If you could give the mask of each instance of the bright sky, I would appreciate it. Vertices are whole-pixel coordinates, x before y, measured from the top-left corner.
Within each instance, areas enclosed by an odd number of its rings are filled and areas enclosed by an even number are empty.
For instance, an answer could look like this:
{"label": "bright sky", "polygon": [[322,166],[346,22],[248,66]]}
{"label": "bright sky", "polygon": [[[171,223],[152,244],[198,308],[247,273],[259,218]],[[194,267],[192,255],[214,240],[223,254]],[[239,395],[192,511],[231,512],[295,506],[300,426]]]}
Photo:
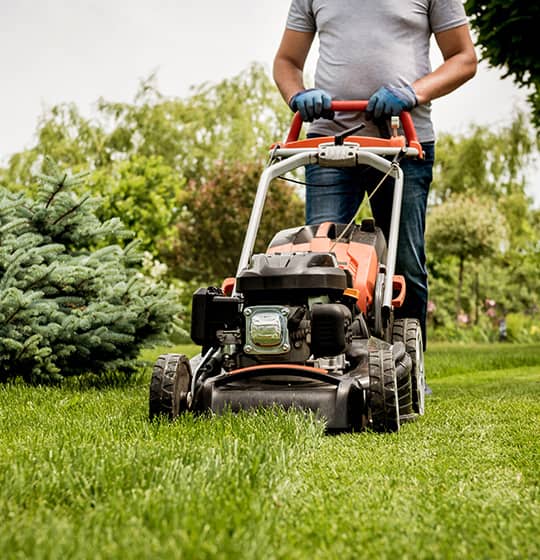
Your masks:
{"label": "bright sky", "polygon": [[[269,70],[283,30],[290,0],[145,0],[0,0],[0,58],[3,77],[0,108],[0,159],[32,145],[37,122],[44,109],[60,102],[74,102],[88,115],[99,97],[119,101],[132,101],[140,80],[157,71],[159,89],[166,95],[187,96],[190,87],[206,81],[216,82],[244,71],[252,61],[262,62]],[[447,97],[434,102],[433,117],[438,132],[463,132],[470,124],[491,125],[508,124],[515,107],[526,108],[524,92],[516,88],[510,80],[500,80],[500,73],[481,65],[479,73],[472,81]],[[533,172],[529,191],[540,206],[540,173]],[[310,56],[309,68],[313,68],[314,56]],[[433,56],[434,65],[441,58]]]}

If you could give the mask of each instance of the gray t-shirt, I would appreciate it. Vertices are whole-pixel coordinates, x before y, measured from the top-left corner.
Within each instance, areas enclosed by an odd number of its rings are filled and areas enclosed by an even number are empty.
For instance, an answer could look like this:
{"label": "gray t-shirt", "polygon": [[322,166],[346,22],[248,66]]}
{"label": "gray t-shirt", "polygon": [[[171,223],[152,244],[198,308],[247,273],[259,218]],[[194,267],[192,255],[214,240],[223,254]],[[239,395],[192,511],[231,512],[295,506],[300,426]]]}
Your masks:
{"label": "gray t-shirt", "polygon": [[[347,100],[367,99],[381,86],[410,84],[432,71],[429,57],[430,39],[432,34],[450,29],[467,23],[467,18],[461,0],[292,0],[287,22],[287,29],[304,32],[316,32],[319,37],[319,54],[315,77],[315,87],[325,89],[334,99]],[[362,119],[362,115],[347,113],[337,113],[335,122],[321,119],[311,124],[309,132],[324,135],[332,135],[354,125]],[[420,142],[434,141],[430,103],[414,108],[412,114]],[[378,129],[371,123],[365,123],[369,125],[360,134],[379,136]]]}

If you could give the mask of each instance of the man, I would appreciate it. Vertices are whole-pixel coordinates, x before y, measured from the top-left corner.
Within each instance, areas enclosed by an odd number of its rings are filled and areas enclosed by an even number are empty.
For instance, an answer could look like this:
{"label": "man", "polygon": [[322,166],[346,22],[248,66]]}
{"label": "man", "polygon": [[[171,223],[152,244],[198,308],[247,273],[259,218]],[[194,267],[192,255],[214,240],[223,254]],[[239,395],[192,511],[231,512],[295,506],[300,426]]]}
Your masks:
{"label": "man", "polygon": [[[396,310],[396,317],[412,317],[420,320],[425,345],[426,341],[427,275],[424,245],[425,216],[428,192],[432,177],[435,138],[430,116],[430,101],[449,93],[474,76],[477,60],[461,0],[292,0],[285,31],[274,61],[274,78],[282,95],[293,111],[300,111],[304,121],[310,121],[309,136],[334,135],[363,121],[368,124],[361,134],[379,136],[389,116],[410,110],[424,153],[424,159],[401,161],[404,174],[404,190],[396,273],[406,276],[407,294],[403,307]],[[325,221],[347,223],[353,219],[365,194],[379,182],[376,172],[359,169],[336,169],[306,166],[306,224],[316,224]],[[370,202],[376,222],[388,235],[392,194],[388,184],[375,191]],[[319,53],[313,89],[305,89],[303,79],[304,63],[317,33],[319,40]],[[338,113],[334,116],[329,111],[331,100],[369,100],[365,114]],[[433,33],[444,61],[436,70],[431,69],[429,57],[430,39]]]}

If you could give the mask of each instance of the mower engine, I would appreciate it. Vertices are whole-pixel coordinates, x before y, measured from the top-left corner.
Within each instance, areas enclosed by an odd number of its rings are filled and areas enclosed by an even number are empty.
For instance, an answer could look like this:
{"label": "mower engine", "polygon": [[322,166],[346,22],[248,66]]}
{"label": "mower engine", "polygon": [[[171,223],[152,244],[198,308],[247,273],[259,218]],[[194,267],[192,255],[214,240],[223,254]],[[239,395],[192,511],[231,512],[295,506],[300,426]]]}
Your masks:
{"label": "mower engine", "polygon": [[287,364],[308,365],[331,372],[345,372],[354,360],[352,348],[353,335],[366,337],[367,330],[357,308],[350,272],[340,268],[334,253],[318,253],[301,252],[288,254],[259,254],[253,256],[250,267],[241,272],[236,280],[238,290],[243,296],[227,296],[218,288],[199,289],[193,297],[192,327],[191,338],[204,349],[218,346],[223,352],[223,368],[227,371],[265,364]]}

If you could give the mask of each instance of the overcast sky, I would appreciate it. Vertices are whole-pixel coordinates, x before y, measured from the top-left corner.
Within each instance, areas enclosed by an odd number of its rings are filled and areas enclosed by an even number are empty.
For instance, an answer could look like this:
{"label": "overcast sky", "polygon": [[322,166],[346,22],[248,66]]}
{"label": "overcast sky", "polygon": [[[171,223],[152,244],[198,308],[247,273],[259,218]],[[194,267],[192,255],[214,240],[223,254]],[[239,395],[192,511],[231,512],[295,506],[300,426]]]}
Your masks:
{"label": "overcast sky", "polygon": [[[99,97],[119,101],[131,101],[140,80],[157,71],[159,89],[166,95],[187,96],[190,87],[207,81],[214,82],[240,73],[253,61],[262,62],[269,70],[283,30],[290,0],[96,0],[0,0],[0,56],[2,75],[0,114],[0,159],[32,145],[38,118],[45,108],[61,102],[75,102],[85,114],[91,114],[93,105]],[[514,107],[526,108],[524,92],[516,88],[510,80],[500,80],[500,73],[483,65],[473,80],[448,97],[434,101],[433,120],[438,132],[463,132],[472,123],[496,126],[509,123]],[[540,203],[540,173],[535,172],[529,190]],[[310,68],[316,57],[310,56]],[[434,64],[441,60],[434,54]]]}

